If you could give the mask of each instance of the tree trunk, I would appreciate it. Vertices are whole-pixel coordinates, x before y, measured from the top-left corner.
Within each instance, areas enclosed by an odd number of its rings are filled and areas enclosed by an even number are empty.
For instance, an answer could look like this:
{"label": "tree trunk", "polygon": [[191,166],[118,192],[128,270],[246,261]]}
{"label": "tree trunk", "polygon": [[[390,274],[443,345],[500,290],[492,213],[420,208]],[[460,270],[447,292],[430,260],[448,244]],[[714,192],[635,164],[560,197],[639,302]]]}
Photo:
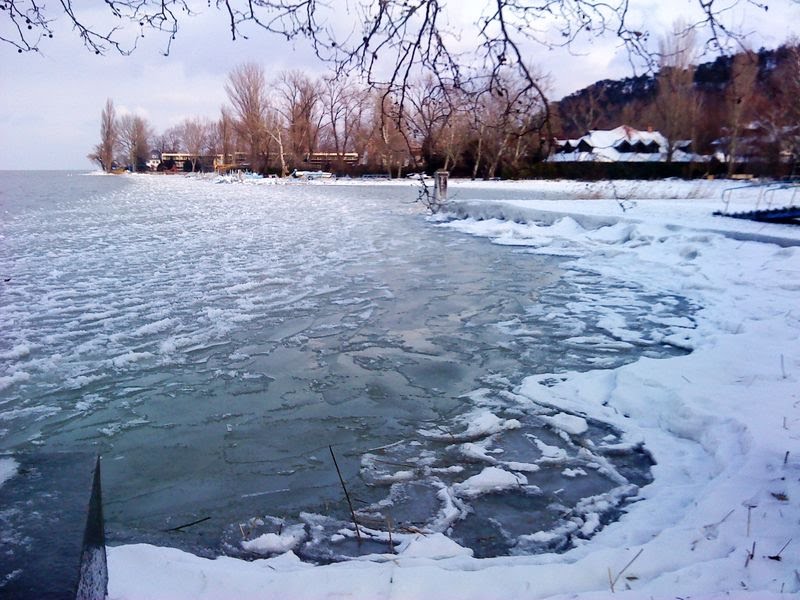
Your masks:
{"label": "tree trunk", "polygon": [[477,179],[477,175],[482,156],[483,132],[483,127],[481,127],[479,132],[478,143],[474,165],[473,164],[472,180]]}

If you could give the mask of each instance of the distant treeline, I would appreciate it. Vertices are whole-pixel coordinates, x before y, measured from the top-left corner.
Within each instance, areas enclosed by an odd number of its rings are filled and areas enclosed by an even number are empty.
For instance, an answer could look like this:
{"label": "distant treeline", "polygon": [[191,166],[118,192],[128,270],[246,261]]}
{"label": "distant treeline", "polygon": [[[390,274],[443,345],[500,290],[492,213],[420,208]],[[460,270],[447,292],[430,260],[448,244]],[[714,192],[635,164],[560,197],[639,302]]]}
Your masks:
{"label": "distant treeline", "polygon": [[[118,115],[110,98],[101,115],[101,140],[90,157],[107,170],[122,166],[134,170],[171,168],[193,170],[236,168],[285,175],[296,169],[320,168],[342,174],[385,173],[396,177],[410,171],[450,170],[454,175],[474,178],[644,176],[692,176],[747,171],[782,176],[793,172],[800,150],[800,54],[797,44],[756,52],[744,52],[699,65],[693,63],[692,41],[679,36],[664,41],[661,67],[656,75],[600,81],[555,103],[548,103],[540,91],[546,89],[544,76],[538,90],[520,81],[475,78],[454,87],[429,76],[397,90],[366,86],[344,77],[313,77],[298,70],[282,71],[270,79],[260,64],[248,63],[232,69],[223,85],[228,97],[217,118],[189,117],[178,125],[157,133],[142,115]],[[716,160],[690,165],[653,164],[643,165],[554,164],[546,162],[556,138],[577,137],[592,129],[610,129],[624,123],[640,129],[656,128],[671,142],[690,140],[695,153],[716,156]],[[162,154],[174,156],[159,165]]]}

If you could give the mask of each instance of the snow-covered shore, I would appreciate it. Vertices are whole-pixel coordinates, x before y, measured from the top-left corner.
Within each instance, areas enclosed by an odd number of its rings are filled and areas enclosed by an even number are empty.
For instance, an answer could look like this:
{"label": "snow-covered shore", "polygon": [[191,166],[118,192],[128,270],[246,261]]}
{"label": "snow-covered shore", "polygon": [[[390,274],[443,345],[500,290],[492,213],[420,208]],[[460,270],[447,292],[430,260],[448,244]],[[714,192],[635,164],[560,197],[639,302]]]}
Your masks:
{"label": "snow-covered shore", "polygon": [[[520,407],[542,405],[607,422],[626,432],[628,440],[641,439],[656,461],[653,484],[646,486],[621,518],[566,553],[479,559],[438,533],[404,542],[396,555],[379,555],[326,566],[307,566],[289,552],[274,558],[247,562],[225,557],[210,561],[173,549],[136,545],[109,548],[110,598],[439,598],[605,598],[613,591],[633,597],[696,597],[771,598],[800,592],[800,365],[800,231],[794,226],[770,225],[710,216],[719,207],[725,182],[639,182],[616,185],[567,182],[481,183],[453,182],[451,192],[459,219],[436,219],[431,226],[454,228],[528,251],[569,257],[576,268],[595,270],[613,281],[631,281],[686,298],[699,308],[693,324],[670,342],[693,350],[689,355],[666,359],[644,359],[617,369],[540,375],[523,380],[515,391]],[[550,200],[458,202],[459,190],[506,189],[514,186],[562,199]],[[735,197],[744,207],[757,202],[757,188]]]}

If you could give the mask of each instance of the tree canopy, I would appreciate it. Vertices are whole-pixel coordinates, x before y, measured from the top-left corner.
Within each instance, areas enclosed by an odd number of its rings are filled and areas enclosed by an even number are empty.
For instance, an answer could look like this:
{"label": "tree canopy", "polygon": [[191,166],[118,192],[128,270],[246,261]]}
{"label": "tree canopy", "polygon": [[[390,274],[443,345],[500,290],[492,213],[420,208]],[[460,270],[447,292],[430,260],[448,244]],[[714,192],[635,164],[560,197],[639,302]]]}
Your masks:
{"label": "tree canopy", "polygon": [[[306,38],[319,58],[334,65],[338,71],[358,70],[370,83],[398,86],[424,70],[457,87],[470,78],[475,67],[501,85],[501,72],[517,69],[533,88],[537,84],[523,57],[523,46],[531,43],[549,47],[569,45],[582,36],[614,35],[632,55],[653,66],[658,63],[657,50],[650,49],[651,32],[631,17],[632,9],[643,4],[643,0],[490,0],[466,27],[455,26],[464,11],[462,3],[449,3],[445,0],[352,0],[344,4],[330,0],[208,0],[202,3],[189,0],[106,0],[90,9],[77,0],[60,0],[55,6],[35,0],[0,0],[0,41],[21,53],[38,51],[42,43],[56,33],[56,27],[70,27],[89,51],[101,54],[109,52],[132,53],[139,38],[148,32],[162,36],[164,53],[168,55],[182,28],[190,26],[193,17],[201,11],[215,10],[226,22],[232,39],[245,38],[261,30],[289,39]],[[708,47],[719,50],[729,47],[739,36],[727,27],[724,17],[733,4],[768,11],[766,0],[694,0],[696,18],[685,25],[698,31]],[[97,14],[104,14],[105,20],[96,20]],[[774,0],[795,3],[799,0]]]}

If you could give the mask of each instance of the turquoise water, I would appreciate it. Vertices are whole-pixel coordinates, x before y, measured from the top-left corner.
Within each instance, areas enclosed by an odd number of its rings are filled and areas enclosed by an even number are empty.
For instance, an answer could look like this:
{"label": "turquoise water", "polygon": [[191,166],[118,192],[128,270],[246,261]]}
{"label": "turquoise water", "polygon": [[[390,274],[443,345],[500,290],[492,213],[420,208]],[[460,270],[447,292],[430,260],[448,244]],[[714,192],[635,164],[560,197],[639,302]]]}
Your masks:
{"label": "turquoise water", "polygon": [[[480,471],[485,464],[459,450],[463,440],[432,439],[419,433],[432,427],[459,432],[477,408],[522,423],[517,432],[479,436],[496,451],[537,459],[533,438],[575,449],[579,443],[549,431],[535,415],[521,415],[509,394],[526,374],[617,366],[643,355],[661,356],[674,351],[661,345],[620,343],[596,325],[597,310],[613,311],[628,327],[656,340],[659,326],[646,318],[656,303],[666,316],[688,313],[681,298],[666,298],[586,272],[564,271],[562,259],[538,256],[435,227],[427,221],[411,186],[223,185],[180,177],[108,177],[69,173],[5,173],[0,173],[0,277],[0,449],[19,451],[90,449],[102,454],[105,510],[109,543],[145,541],[188,548],[205,554],[242,553],[236,536],[259,515],[297,524],[305,513],[331,518],[331,530],[347,526],[348,511],[328,449],[332,446],[366,520],[375,510],[373,504],[392,494],[399,520],[435,528],[440,508],[435,493]],[[475,498],[472,514],[445,529],[482,556],[509,552],[537,509],[538,523],[559,523],[546,494],[572,484],[578,498],[648,481],[646,454],[619,459],[617,477],[599,471],[575,482],[552,470],[539,474],[540,494]],[[399,484],[367,458],[413,466],[413,479]],[[328,561],[351,551],[318,544],[305,550],[308,558]],[[486,543],[480,532],[499,526],[486,513],[500,515],[505,533]],[[586,435],[618,435],[598,423]],[[176,532],[166,530],[202,519],[201,523]],[[585,346],[573,342],[578,335],[595,342]]]}

